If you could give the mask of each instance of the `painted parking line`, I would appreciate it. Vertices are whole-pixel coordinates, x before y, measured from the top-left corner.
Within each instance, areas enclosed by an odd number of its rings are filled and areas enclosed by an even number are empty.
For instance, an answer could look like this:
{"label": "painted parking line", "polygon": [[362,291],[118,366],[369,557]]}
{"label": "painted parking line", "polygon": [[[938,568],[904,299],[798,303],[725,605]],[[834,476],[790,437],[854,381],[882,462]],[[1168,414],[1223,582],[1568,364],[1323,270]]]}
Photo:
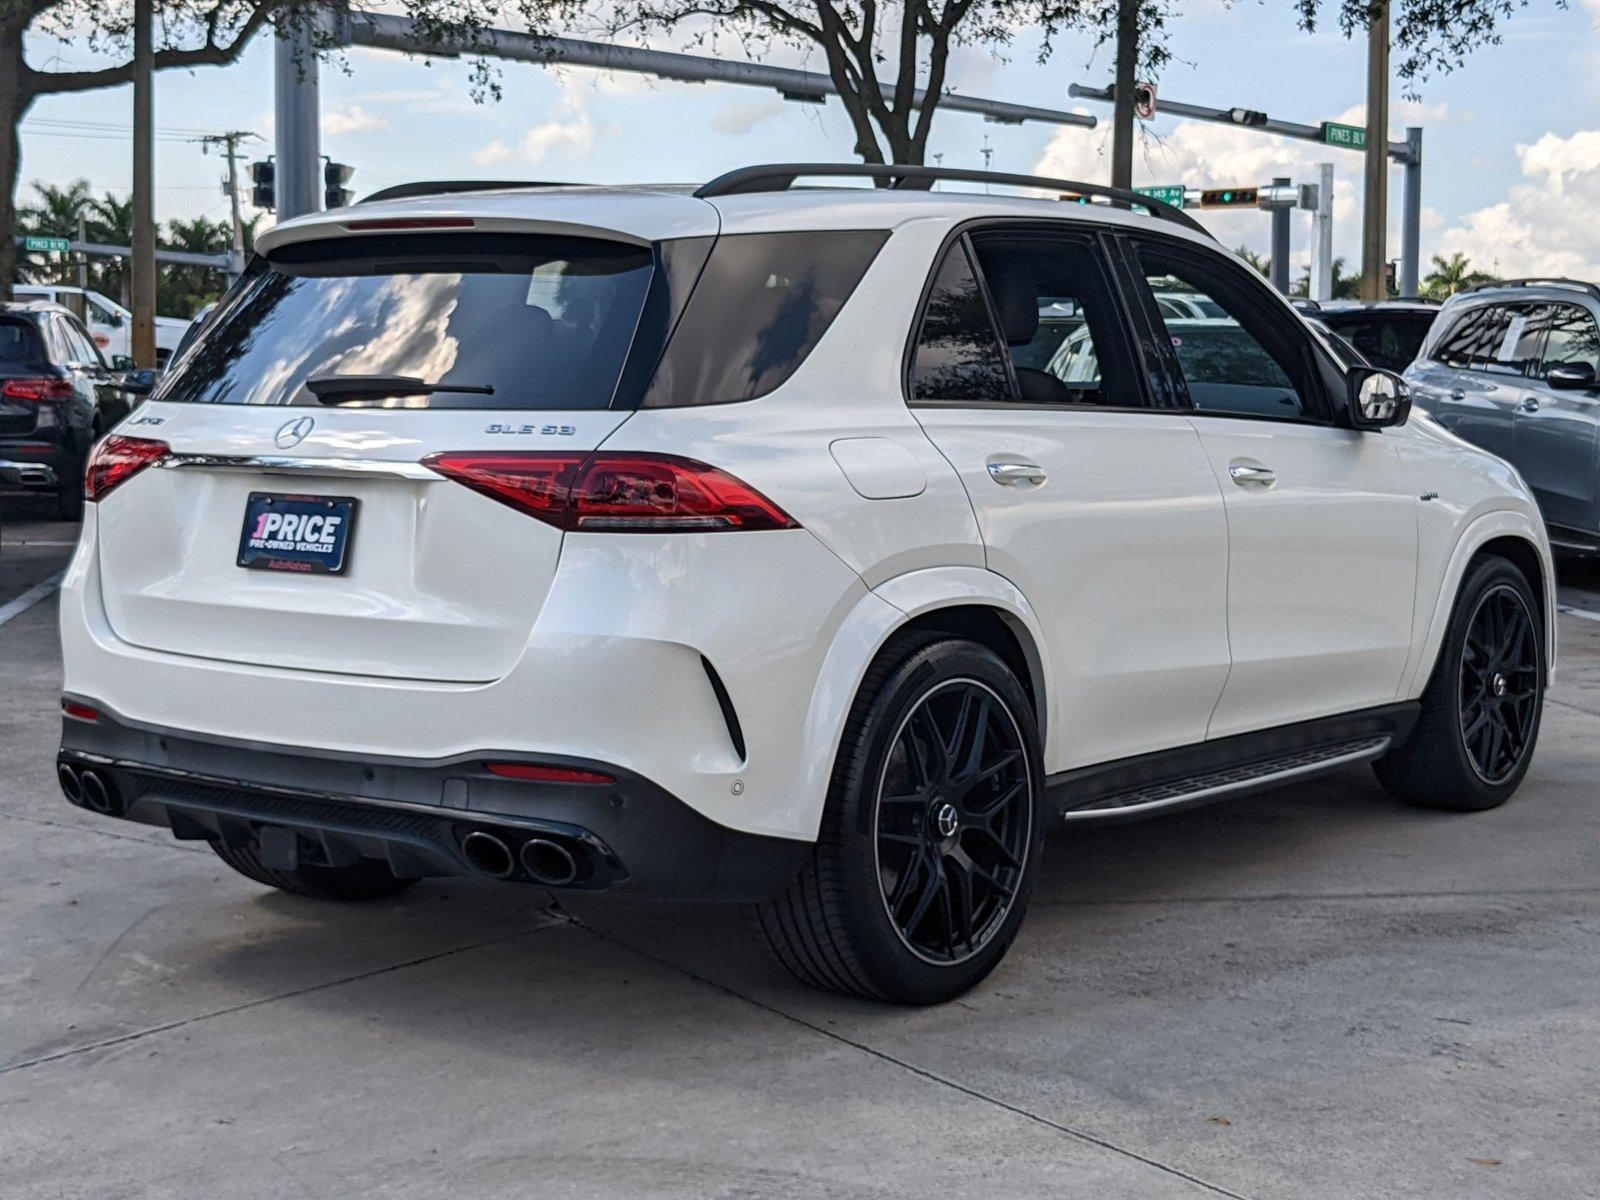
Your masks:
{"label": "painted parking line", "polygon": [[1558,604],[1558,613],[1574,616],[1593,621],[1600,621],[1600,612],[1588,610]]}
{"label": "painted parking line", "polygon": [[14,599],[0,606],[0,626],[29,609],[35,604],[52,594],[58,587],[65,573],[65,568],[33,586]]}

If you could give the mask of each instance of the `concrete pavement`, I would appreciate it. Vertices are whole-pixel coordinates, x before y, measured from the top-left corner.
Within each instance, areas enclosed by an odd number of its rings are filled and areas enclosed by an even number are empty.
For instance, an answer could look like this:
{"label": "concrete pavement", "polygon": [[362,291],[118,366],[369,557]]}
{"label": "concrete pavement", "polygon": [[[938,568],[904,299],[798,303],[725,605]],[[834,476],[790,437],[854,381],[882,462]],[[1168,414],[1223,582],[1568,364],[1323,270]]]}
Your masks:
{"label": "concrete pavement", "polygon": [[[1532,773],[1515,801],[1495,813],[1461,816],[1410,811],[1386,799],[1365,770],[1148,824],[1059,834],[1049,846],[1043,880],[1014,953],[988,983],[958,1004],[907,1012],[808,993],[760,960],[736,912],[700,907],[636,906],[458,881],[426,882],[390,903],[337,907],[270,892],[237,877],[206,851],[146,829],[89,818],[59,799],[53,777],[59,668],[49,599],[0,624],[0,1197],[580,1196],[585,1197],[951,1196],[1433,1198],[1600,1196],[1600,849],[1593,808],[1600,744],[1600,620],[1562,617],[1563,664]],[[66,527],[11,518],[0,560],[0,606],[62,565]],[[1577,570],[1564,602],[1600,610],[1594,575]]]}

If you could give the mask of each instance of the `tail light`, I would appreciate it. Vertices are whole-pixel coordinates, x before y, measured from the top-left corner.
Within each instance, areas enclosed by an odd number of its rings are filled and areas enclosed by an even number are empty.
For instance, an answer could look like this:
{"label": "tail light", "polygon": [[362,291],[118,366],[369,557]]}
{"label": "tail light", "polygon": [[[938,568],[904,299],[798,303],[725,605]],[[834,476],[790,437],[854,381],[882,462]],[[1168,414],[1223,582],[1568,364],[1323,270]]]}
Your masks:
{"label": "tail light", "polygon": [[662,454],[596,452],[592,454],[489,452],[440,452],[423,459],[423,465],[474,490],[564,530],[596,532],[699,532],[798,528],[798,522],[754,489],[720,469],[687,458]]}
{"label": "tail light", "polygon": [[64,401],[73,399],[75,391],[70,381],[51,377],[9,379],[0,384],[0,394],[7,399],[37,402]]}
{"label": "tail light", "polygon": [[85,479],[85,495],[88,500],[97,501],[140,471],[165,457],[171,451],[167,443],[156,440],[113,435],[105,438],[96,445],[88,463]]}

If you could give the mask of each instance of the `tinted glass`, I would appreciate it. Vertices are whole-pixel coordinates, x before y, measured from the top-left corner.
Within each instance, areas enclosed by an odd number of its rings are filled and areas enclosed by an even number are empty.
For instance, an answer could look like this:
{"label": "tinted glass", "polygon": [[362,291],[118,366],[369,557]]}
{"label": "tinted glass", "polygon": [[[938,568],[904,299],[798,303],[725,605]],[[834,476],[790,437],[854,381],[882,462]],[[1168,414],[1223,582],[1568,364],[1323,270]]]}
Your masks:
{"label": "tinted glass", "polygon": [[912,366],[911,393],[912,400],[1010,401],[1013,397],[997,332],[962,243],[951,245],[937,273],[925,307]]}
{"label": "tinted glass", "polygon": [[805,361],[843,307],[888,236],[883,231],[818,231],[723,236],[716,240],[644,400],[646,408],[727,403],[757,398],[776,389]]}
{"label": "tinted glass", "polygon": [[1044,232],[1032,233],[975,233],[971,242],[1011,358],[1021,400],[1028,403],[1088,404],[1133,407],[1144,403],[1124,331],[1124,321],[1098,250],[1087,240]]}
{"label": "tinted glass", "polygon": [[1398,372],[1403,371],[1417,356],[1434,319],[1431,313],[1386,313],[1376,311],[1347,314],[1329,313],[1322,315],[1325,323],[1357,349],[1365,360],[1374,365]]}
{"label": "tinted glass", "polygon": [[1541,374],[1558,365],[1588,364],[1600,372],[1600,332],[1592,315],[1579,305],[1558,304],[1550,306],[1547,334],[1542,357]]}
{"label": "tinted glass", "polygon": [[63,317],[62,322],[73,361],[79,363],[92,366],[104,365],[100,354],[87,331],[73,319]]}
{"label": "tinted glass", "polygon": [[1502,345],[1511,322],[1511,311],[1507,306],[1491,305],[1474,309],[1462,315],[1446,333],[1434,351],[1434,359],[1453,367],[1483,369],[1493,362]]}
{"label": "tinted glass", "polygon": [[654,266],[647,248],[586,239],[496,235],[398,236],[291,245],[265,263],[257,261],[167,376],[157,396],[165,400],[261,405],[319,405],[304,383],[311,378],[337,376],[405,376],[433,385],[478,389],[368,398],[354,402],[377,407],[548,410],[605,408],[610,404],[638,322]]}
{"label": "tinted glass", "polygon": [[38,333],[30,322],[15,318],[0,318],[0,367],[14,367],[37,363],[43,356],[43,350]]}
{"label": "tinted glass", "polygon": [[[1196,254],[1144,246],[1138,254],[1194,409],[1203,412],[1292,419],[1309,413],[1305,340],[1309,335],[1291,315],[1274,313],[1256,285]],[[1223,316],[1171,316],[1176,311],[1204,314],[1221,312]]]}

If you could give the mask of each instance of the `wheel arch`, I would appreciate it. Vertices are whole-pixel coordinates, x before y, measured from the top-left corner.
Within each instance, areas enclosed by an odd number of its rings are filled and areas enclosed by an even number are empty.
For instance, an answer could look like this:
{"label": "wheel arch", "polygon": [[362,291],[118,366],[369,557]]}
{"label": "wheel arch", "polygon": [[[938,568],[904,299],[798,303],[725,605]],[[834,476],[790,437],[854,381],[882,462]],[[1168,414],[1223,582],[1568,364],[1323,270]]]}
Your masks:
{"label": "wheel arch", "polygon": [[1048,763],[1052,730],[1049,722],[1050,668],[1042,625],[1021,592],[999,574],[978,567],[940,567],[915,571],[890,579],[868,594],[844,620],[827,654],[812,697],[803,738],[803,763],[818,822],[849,713],[869,669],[894,638],[914,629],[932,630],[966,638],[993,649],[1012,669],[1033,704]]}
{"label": "wheel arch", "polygon": [[1482,515],[1469,524],[1459,538],[1442,579],[1421,651],[1413,656],[1403,681],[1401,696],[1414,699],[1426,687],[1442,647],[1443,640],[1461,585],[1472,566],[1484,557],[1493,555],[1507,559],[1523,572],[1534,591],[1543,616],[1545,636],[1547,686],[1553,681],[1556,656],[1556,585],[1553,560],[1542,527],[1521,511],[1500,509]]}

